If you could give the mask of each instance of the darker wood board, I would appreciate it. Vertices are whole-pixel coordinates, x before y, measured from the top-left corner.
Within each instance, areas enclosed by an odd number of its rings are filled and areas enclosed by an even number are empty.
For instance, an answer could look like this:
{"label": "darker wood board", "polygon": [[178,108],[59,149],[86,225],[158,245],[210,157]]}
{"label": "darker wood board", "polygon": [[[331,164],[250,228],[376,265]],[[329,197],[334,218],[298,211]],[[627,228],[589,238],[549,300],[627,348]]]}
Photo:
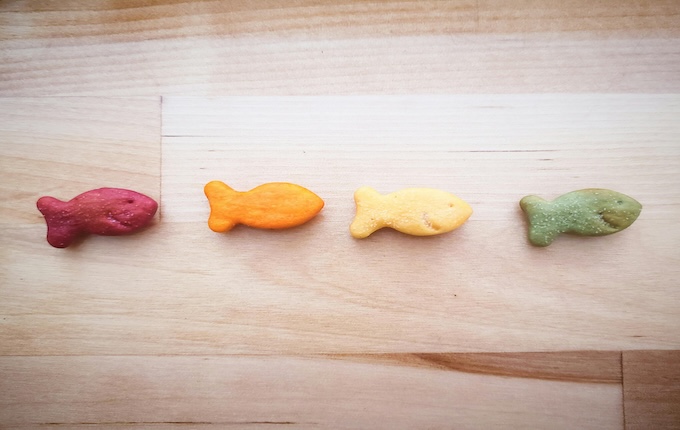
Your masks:
{"label": "darker wood board", "polygon": [[620,362],[620,353],[616,351],[559,351],[553,352],[476,353],[397,353],[375,354],[330,354],[334,358],[424,368],[501,376],[575,382],[620,384],[622,377]]}
{"label": "darker wood board", "polygon": [[0,429],[70,429],[91,428],[112,430],[199,429],[265,429],[282,427],[299,429],[477,429],[494,430],[517,429],[582,429],[621,430],[623,426],[620,377],[621,352],[617,351],[567,351],[539,353],[470,353],[423,354],[419,353],[274,355],[262,354],[215,355],[140,355],[0,356]]}
{"label": "darker wood board", "polygon": [[624,351],[622,357],[625,425],[626,430],[659,429],[680,429],[680,351],[640,350],[642,351]]}

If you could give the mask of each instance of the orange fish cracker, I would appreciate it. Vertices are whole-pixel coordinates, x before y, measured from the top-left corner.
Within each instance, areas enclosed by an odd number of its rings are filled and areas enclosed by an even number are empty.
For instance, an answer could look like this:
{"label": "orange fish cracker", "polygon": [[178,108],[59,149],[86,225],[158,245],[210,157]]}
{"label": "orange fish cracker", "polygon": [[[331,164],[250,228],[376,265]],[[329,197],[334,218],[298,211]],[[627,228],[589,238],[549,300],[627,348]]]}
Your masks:
{"label": "orange fish cracker", "polygon": [[235,225],[240,224],[263,229],[284,229],[294,227],[305,223],[317,215],[324,205],[324,201],[314,193],[307,189],[296,184],[280,182],[263,184],[249,191],[243,192],[237,191],[220,181],[211,181],[203,188],[210,205],[211,211],[208,223],[210,229],[216,232],[225,232],[231,230]]}

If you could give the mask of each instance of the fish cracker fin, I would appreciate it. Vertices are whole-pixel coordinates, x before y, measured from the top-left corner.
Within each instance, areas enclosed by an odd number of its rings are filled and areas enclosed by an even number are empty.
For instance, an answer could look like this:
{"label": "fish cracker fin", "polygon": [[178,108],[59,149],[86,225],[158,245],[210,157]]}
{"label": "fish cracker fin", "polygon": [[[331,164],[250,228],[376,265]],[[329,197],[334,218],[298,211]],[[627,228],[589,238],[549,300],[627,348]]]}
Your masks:
{"label": "fish cracker fin", "polygon": [[371,203],[382,197],[376,190],[370,187],[362,187],[357,189],[354,195],[356,206],[356,214],[354,219],[350,226],[350,232],[353,237],[361,239],[367,237],[384,226],[380,224],[377,216],[371,208]]}

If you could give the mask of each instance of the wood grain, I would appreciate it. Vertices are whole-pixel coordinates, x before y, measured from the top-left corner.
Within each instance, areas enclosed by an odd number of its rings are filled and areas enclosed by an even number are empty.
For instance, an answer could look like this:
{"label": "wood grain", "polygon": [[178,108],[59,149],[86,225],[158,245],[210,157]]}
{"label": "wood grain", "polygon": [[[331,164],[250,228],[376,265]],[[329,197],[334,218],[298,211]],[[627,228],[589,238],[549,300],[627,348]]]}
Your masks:
{"label": "wood grain", "polygon": [[433,0],[413,1],[396,0],[373,2],[351,0],[340,2],[329,0],[264,0],[253,4],[231,1],[152,0],[141,3],[129,0],[110,2],[89,3],[83,0],[47,0],[39,3],[25,2],[5,2],[2,6],[4,24],[25,30],[7,33],[11,38],[26,39],[33,35],[40,37],[84,37],[88,36],[133,37],[140,32],[163,37],[184,36],[221,36],[264,33],[282,34],[303,33],[324,36],[341,35],[345,36],[423,34],[446,34],[464,32],[623,31],[679,31],[677,16],[680,9],[675,1],[667,0],[650,2],[606,0],[588,4],[581,0],[555,1],[514,0],[510,2],[501,0],[458,0],[443,2]]}
{"label": "wood grain", "polygon": [[[628,0],[280,1],[9,0],[0,2],[0,304],[0,429],[374,428],[624,428],[624,407],[627,428],[678,428],[677,352],[656,350],[680,348],[677,279],[679,274],[680,136],[680,2]],[[43,193],[65,198],[101,185],[134,188],[161,200],[160,223],[132,238],[89,238],[68,251],[49,248],[35,201]],[[589,185],[616,188],[643,201],[643,215],[629,230],[611,237],[588,240],[563,236],[547,250],[528,247],[518,199],[529,192],[551,197]],[[419,240],[385,230],[365,241],[353,241],[346,232],[354,212],[351,191],[367,183],[385,192],[412,185],[448,188],[471,203],[475,211],[469,223],[449,236]],[[310,187],[327,201],[318,219],[298,229],[276,233],[240,228],[221,236],[208,231],[202,185],[219,178],[242,190],[271,180],[289,180]]]}
{"label": "wood grain", "polygon": [[[670,237],[679,237],[677,227],[661,232],[678,215],[680,154],[674,139],[678,104],[674,97],[638,96],[522,96],[386,98],[166,98],[164,102],[164,172],[165,220],[177,226],[174,231],[196,231],[195,239],[208,254],[184,256],[184,274],[197,267],[206,275],[229,269],[231,293],[242,299],[236,274],[247,274],[263,298],[278,285],[289,285],[279,299],[266,301],[265,308],[278,309],[268,320],[280,320],[289,334],[312,322],[307,335],[294,342],[299,347],[311,338],[315,349],[320,347],[318,330],[351,336],[338,342],[357,342],[358,333],[372,333],[352,347],[377,352],[513,351],[650,347],[657,342],[667,348],[676,347],[677,292],[669,275],[680,260]],[[551,197],[595,184],[629,193],[644,202],[645,209],[635,228],[606,240],[565,237],[548,250],[526,246],[526,227],[516,204],[523,195],[537,193]],[[385,193],[409,186],[430,186],[449,190],[471,203],[475,212],[469,223],[453,234],[422,241],[386,230],[365,241],[352,240],[346,232],[354,213],[351,191],[368,184]],[[220,236],[206,230],[207,204],[200,192],[204,183],[218,178],[243,191],[264,182],[285,180],[301,183],[325,198],[327,205],[318,221],[297,230],[276,234],[241,228]],[[652,126],[655,143],[652,150],[641,150]],[[269,349],[283,344],[276,340],[268,342]],[[244,315],[243,325],[254,318]]]}
{"label": "wood grain", "polygon": [[[140,241],[145,241],[146,232],[137,236],[112,238],[90,237],[82,245],[66,250],[57,250],[47,245],[45,222],[35,205],[39,196],[48,195],[67,200],[84,191],[105,186],[131,188],[160,200],[160,104],[158,98],[101,100],[97,98],[2,98],[0,102],[0,239],[4,245],[0,251],[0,294],[3,298],[0,307],[0,355],[17,353],[11,343],[32,344],[40,350],[40,340],[52,330],[59,332],[63,327],[56,319],[77,320],[79,315],[88,313],[89,303],[71,295],[69,304],[60,300],[71,286],[78,285],[106,294],[102,287],[114,289],[122,283],[145,282],[140,273],[128,270]],[[120,255],[121,264],[114,267],[105,263],[98,264],[86,249],[94,249],[94,253]],[[109,304],[112,297],[101,297]],[[16,240],[25,246],[13,246]]]}
{"label": "wood grain", "polygon": [[[521,98],[516,96],[376,98],[166,98],[163,107],[162,222],[137,237],[89,238],[74,252],[52,249],[43,242],[44,226],[36,221],[3,229],[4,250],[0,343],[1,355],[53,355],[303,353],[422,353],[591,350],[679,347],[677,311],[678,238],[680,152],[676,144],[678,100],[671,96],[552,96]],[[646,206],[639,220],[626,232],[606,238],[562,237],[548,249],[535,249],[525,242],[526,226],[516,204],[523,195],[537,192],[548,197],[592,185],[610,187],[637,197]],[[385,230],[364,241],[353,240],[346,231],[354,213],[353,190],[367,183],[386,193],[407,186],[429,186],[450,190],[471,203],[475,211],[471,220],[456,233],[422,240]],[[319,217],[304,227],[273,233],[240,227],[226,234],[215,234],[206,227],[208,206],[201,188],[211,179],[221,179],[240,190],[277,179],[299,183],[322,195],[327,205]]]}
{"label": "wood grain", "polygon": [[[504,377],[480,372],[471,373],[434,366],[416,367],[395,362],[367,362],[318,356],[304,356],[82,357],[0,357],[0,374],[7,375],[0,380],[0,421],[5,429],[58,428],[150,428],[295,428],[380,429],[447,428],[453,425],[458,429],[553,428],[622,429],[621,386],[617,383],[571,382],[531,378],[532,369],[546,365],[539,354],[507,368]],[[590,366],[595,370],[603,364],[618,363],[619,353],[607,353],[610,358]],[[572,354],[571,359],[588,362],[593,355]],[[553,365],[557,373],[564,362],[558,360]]]}
{"label": "wood grain", "polygon": [[609,351],[560,351],[556,352],[483,353],[419,353],[407,354],[403,353],[389,354],[333,354],[328,356],[332,358],[382,364],[390,364],[406,366],[510,377],[593,383],[613,383],[620,384],[622,381],[620,353]]}
{"label": "wood grain", "polygon": [[90,97],[48,98],[22,98],[0,98],[0,224],[11,229],[19,226],[40,224],[44,226],[44,220],[35,205],[38,198],[46,194],[66,201],[85,191],[104,186],[130,188],[146,194],[156,199],[160,198],[160,98],[103,99]]}
{"label": "wood grain", "polygon": [[622,364],[624,376],[623,383],[623,389],[625,413],[625,430],[650,429],[680,429],[680,351],[623,351]]}
{"label": "wood grain", "polygon": [[607,0],[595,3],[585,0],[535,2],[494,0],[345,2],[273,1],[258,2],[258,6],[232,1],[97,2],[77,1],[5,2],[0,7],[0,95],[244,95],[458,93],[649,92],[661,93],[680,92],[680,3],[673,0],[644,2]]}

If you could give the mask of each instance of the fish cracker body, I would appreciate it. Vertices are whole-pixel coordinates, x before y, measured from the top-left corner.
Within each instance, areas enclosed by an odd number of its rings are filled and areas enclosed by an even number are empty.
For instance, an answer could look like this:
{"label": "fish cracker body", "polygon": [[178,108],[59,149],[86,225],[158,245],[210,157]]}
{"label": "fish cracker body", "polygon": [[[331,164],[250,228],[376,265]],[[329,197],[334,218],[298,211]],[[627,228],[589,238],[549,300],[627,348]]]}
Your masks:
{"label": "fish cracker body", "polygon": [[324,206],[323,200],[310,190],[295,184],[281,182],[275,183],[267,183],[245,192],[240,192],[219,181],[212,181],[205,185],[204,191],[210,205],[211,211],[208,223],[210,229],[216,232],[226,232],[238,224],[243,224],[251,227],[265,229],[283,229],[298,226],[312,219]]}
{"label": "fish cracker body", "polygon": [[529,223],[529,230],[528,237],[531,243],[537,246],[549,246],[560,233],[570,233],[586,236],[601,236],[616,233],[630,226],[638,217],[643,206],[633,198],[611,190],[590,188],[571,192],[563,195],[550,202],[536,196],[527,196],[521,199],[520,206],[525,213]]}
{"label": "fish cracker body", "polygon": [[381,195],[375,190],[369,187],[361,187],[355,193],[356,215],[350,227],[350,234],[356,238],[364,238],[382,228],[388,227],[407,234],[418,236],[427,236],[441,234],[454,230],[463,224],[472,214],[472,208],[464,201],[454,195],[444,191],[426,188],[409,188],[385,195]]}
{"label": "fish cracker body", "polygon": [[66,202],[48,196],[42,197],[37,201],[37,208],[43,215],[47,224],[47,240],[53,247],[64,248],[68,246],[79,236],[85,234],[93,234],[109,236],[124,235],[132,233],[148,225],[157,211],[158,203],[149,197],[131,190],[115,188],[100,188],[83,193]]}

